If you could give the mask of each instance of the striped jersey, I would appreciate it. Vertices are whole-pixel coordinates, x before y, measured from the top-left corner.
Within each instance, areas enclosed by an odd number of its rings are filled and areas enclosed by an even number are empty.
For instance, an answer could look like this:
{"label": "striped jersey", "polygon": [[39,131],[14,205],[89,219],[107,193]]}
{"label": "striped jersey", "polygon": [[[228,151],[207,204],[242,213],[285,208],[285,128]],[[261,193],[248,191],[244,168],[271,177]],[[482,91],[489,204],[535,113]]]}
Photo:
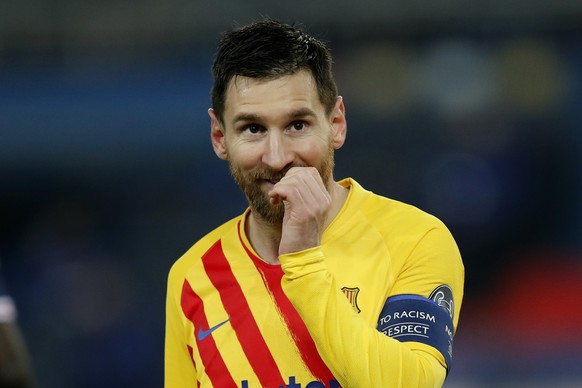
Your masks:
{"label": "striped jersey", "polygon": [[[414,326],[408,322],[380,330],[380,319],[391,296],[413,295],[426,298],[443,284],[453,291],[451,304],[452,333],[456,327],[462,300],[464,270],[458,249],[448,230],[438,219],[411,206],[366,191],[351,178],[339,182],[351,190],[342,209],[324,232],[321,246],[279,257],[282,265],[268,264],[257,255],[246,236],[244,226],[250,210],[219,227],[201,239],[174,264],[169,274],[166,310],[165,388],[208,387],[309,387],[428,386],[440,386],[444,380],[448,361],[443,352],[430,344],[393,338],[388,332]],[[403,314],[430,317],[430,313],[413,309]]]}

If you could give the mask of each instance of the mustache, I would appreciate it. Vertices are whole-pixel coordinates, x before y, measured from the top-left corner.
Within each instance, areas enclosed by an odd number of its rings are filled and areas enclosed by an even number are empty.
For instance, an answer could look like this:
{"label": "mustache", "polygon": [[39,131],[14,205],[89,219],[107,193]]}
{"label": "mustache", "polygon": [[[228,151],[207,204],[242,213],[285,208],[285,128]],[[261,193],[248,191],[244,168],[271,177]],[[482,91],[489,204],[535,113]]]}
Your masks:
{"label": "mustache", "polygon": [[256,180],[267,180],[276,183],[280,181],[292,167],[306,167],[303,165],[294,164],[290,164],[279,170],[274,170],[270,168],[266,167],[260,167],[249,173],[251,177]]}

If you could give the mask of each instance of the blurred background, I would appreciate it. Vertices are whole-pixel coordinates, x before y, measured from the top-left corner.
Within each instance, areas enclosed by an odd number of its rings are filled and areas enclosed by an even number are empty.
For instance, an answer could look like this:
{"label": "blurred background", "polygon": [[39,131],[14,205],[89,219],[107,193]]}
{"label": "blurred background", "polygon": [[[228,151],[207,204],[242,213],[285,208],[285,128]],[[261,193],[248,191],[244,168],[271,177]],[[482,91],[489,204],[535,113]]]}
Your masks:
{"label": "blurred background", "polygon": [[417,206],[443,219],[457,239],[466,267],[465,299],[455,343],[455,362],[446,387],[582,386],[582,120],[582,2],[574,0],[462,1],[299,1],[277,5],[268,1],[98,0],[5,0],[0,2],[0,257],[3,277],[19,309],[19,318],[41,387],[162,387],[163,376],[164,299],[167,273],[172,263],[206,232],[244,210],[246,204],[228,173],[227,165],[214,156],[209,140],[210,67],[218,34],[234,25],[247,23],[264,15],[302,24],[308,31],[331,43],[337,81],[347,107],[348,141],[337,153],[336,178],[352,176],[370,190]]}

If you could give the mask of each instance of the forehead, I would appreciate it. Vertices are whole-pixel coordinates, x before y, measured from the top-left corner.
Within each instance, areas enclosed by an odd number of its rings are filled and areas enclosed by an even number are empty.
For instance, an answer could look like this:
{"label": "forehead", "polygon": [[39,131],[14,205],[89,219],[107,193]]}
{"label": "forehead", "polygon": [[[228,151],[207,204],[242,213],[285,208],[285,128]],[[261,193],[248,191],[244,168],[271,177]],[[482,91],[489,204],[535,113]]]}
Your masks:
{"label": "forehead", "polygon": [[229,83],[226,93],[225,108],[225,119],[242,111],[261,112],[261,111],[274,113],[286,109],[295,109],[301,106],[307,107],[315,111],[323,108],[317,90],[315,80],[309,71],[304,70],[296,73],[275,78],[261,79],[239,76],[233,77]]}

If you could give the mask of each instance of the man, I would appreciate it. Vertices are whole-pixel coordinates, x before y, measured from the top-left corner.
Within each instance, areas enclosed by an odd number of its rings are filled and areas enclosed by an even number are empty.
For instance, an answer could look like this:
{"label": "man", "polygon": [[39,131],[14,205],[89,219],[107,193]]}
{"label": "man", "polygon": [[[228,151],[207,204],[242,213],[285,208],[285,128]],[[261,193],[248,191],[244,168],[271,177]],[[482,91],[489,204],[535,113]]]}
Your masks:
{"label": "man", "polygon": [[442,385],[451,362],[452,342],[462,300],[464,269],[456,244],[445,226],[435,218],[411,206],[367,192],[353,178],[336,182],[333,177],[334,151],[342,146],[346,137],[345,108],[332,76],[330,52],[322,42],[293,27],[268,19],[228,32],[222,37],[213,66],[212,108],[210,112],[212,147],[219,158],[228,161],[231,173],[249,202],[247,211],[201,238],[171,269],[168,282],[165,372],[165,387],[409,387]]}
{"label": "man", "polygon": [[28,354],[21,334],[16,322],[16,309],[13,301],[6,291],[1,278],[0,279],[0,387],[7,388],[28,388],[33,386],[33,379]]}

